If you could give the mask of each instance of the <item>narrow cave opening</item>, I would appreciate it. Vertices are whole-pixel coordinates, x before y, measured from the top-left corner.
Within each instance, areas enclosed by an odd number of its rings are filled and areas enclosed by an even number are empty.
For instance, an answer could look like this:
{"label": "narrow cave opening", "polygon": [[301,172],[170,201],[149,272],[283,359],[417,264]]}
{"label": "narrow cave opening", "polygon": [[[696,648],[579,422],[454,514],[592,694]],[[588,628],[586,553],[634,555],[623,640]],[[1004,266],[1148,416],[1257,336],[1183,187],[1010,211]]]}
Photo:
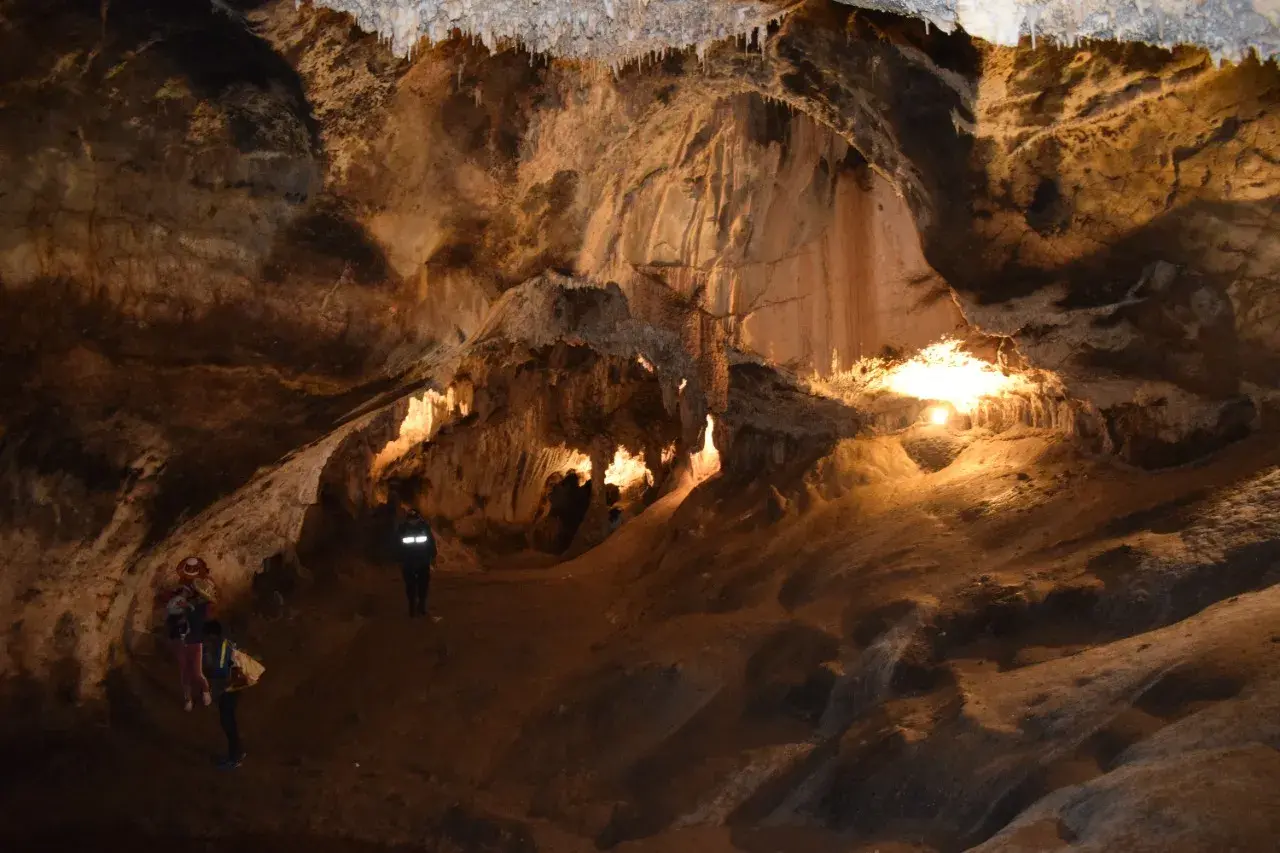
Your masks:
{"label": "narrow cave opening", "polygon": [[1043,235],[1053,234],[1065,228],[1068,223],[1070,215],[1069,199],[1065,197],[1058,181],[1051,177],[1045,177],[1037,185],[1026,211],[1025,218],[1028,225],[1037,232]]}
{"label": "narrow cave opening", "polygon": [[591,506],[592,488],[591,478],[575,472],[569,472],[557,481],[548,484],[547,499],[547,522],[549,529],[546,540],[551,552],[562,555],[570,548]]}

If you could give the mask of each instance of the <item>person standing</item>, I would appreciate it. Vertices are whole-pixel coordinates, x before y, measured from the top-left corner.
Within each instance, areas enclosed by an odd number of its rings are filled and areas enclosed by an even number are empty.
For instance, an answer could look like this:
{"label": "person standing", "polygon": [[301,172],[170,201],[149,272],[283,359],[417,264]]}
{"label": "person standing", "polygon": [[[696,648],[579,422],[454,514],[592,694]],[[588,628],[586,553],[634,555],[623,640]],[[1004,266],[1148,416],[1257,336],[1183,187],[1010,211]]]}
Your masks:
{"label": "person standing", "polygon": [[166,613],[166,629],[178,659],[184,711],[192,711],[194,693],[199,692],[203,705],[211,704],[210,686],[202,671],[202,651],[205,625],[217,592],[208,577],[207,567],[199,557],[191,557],[180,563],[178,571],[180,585],[161,594]]}
{"label": "person standing", "polygon": [[427,602],[431,572],[437,553],[435,538],[429,524],[415,510],[409,509],[405,519],[397,528],[397,541],[410,618],[427,615]]}
{"label": "person standing", "polygon": [[205,626],[206,641],[205,645],[204,666],[217,698],[220,726],[227,740],[227,757],[218,763],[221,769],[234,769],[241,765],[245,756],[240,736],[237,717],[239,698],[243,689],[254,685],[261,676],[264,668],[258,662],[237,648],[223,633],[222,625],[216,620],[210,620]]}

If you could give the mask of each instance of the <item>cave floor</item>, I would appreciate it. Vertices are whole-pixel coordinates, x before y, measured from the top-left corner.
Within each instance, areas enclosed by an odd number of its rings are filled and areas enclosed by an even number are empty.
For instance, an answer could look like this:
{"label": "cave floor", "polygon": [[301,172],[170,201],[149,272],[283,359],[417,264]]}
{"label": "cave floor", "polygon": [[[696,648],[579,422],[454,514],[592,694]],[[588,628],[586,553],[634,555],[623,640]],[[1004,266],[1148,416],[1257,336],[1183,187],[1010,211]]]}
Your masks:
{"label": "cave floor", "polygon": [[836,466],[862,484],[771,518],[757,487],[707,487],[668,496],[591,552],[550,570],[438,571],[431,594],[436,623],[406,618],[397,570],[339,552],[330,556],[336,570],[290,603],[279,620],[254,622],[240,639],[268,665],[264,682],[243,697],[241,718],[249,759],[235,774],[212,768],[221,740],[214,711],[180,712],[167,658],[144,656],[115,695],[109,729],[28,747],[0,781],[0,824],[11,828],[20,850],[92,841],[94,848],[271,851],[459,850],[802,851],[1016,850],[1103,849],[1149,850],[1274,849],[1280,805],[1280,587],[1275,586],[1280,499],[1276,437],[1261,435],[1204,464],[1150,475],[1083,455],[1054,438],[1028,433],[976,441],[950,467],[929,475],[905,470],[893,449],[873,442]]}

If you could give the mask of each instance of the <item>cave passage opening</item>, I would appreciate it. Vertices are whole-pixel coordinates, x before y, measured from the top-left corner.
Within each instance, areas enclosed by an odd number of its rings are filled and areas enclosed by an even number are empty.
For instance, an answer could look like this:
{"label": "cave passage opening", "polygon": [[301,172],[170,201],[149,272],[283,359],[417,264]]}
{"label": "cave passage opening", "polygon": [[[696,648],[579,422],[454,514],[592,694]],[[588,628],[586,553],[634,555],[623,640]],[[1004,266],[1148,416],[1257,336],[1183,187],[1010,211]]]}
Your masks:
{"label": "cave passage opening", "polygon": [[549,531],[540,538],[547,549],[556,554],[564,554],[571,546],[591,506],[592,486],[591,478],[575,472],[570,472],[557,479],[549,479],[545,507],[545,523]]}

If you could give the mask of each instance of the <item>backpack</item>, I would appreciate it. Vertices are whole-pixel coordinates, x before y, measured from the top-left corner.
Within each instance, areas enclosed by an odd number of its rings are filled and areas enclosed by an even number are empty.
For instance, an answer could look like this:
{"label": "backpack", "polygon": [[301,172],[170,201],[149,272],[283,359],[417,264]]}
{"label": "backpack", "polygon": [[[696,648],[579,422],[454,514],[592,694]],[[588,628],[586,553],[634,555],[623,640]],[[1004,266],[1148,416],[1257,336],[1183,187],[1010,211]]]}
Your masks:
{"label": "backpack", "polygon": [[190,625],[188,616],[191,606],[186,589],[175,592],[165,603],[166,621],[170,637],[174,639],[181,639],[186,637],[190,629]]}
{"label": "backpack", "polygon": [[172,616],[178,616],[183,615],[190,606],[188,596],[185,590],[177,591],[168,598],[164,605],[167,615]]}

